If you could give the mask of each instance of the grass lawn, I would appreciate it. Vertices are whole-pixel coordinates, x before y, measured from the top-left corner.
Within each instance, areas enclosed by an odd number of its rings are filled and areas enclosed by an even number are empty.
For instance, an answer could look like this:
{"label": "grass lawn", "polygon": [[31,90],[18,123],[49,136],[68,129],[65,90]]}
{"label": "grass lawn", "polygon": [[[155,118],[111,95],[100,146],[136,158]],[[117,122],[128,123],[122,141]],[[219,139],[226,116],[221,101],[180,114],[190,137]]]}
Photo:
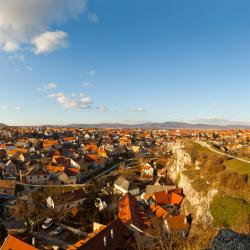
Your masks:
{"label": "grass lawn", "polygon": [[215,226],[220,227],[227,227],[244,230],[248,228],[249,221],[250,215],[250,205],[242,200],[223,195],[219,194],[217,194],[214,198],[212,203],[210,207],[212,215],[214,219],[214,222]]}
{"label": "grass lawn", "polygon": [[235,159],[229,159],[231,160],[227,160],[226,159],[225,164],[228,170],[234,171],[240,174],[246,174],[250,175],[250,164],[245,162],[240,161]]}

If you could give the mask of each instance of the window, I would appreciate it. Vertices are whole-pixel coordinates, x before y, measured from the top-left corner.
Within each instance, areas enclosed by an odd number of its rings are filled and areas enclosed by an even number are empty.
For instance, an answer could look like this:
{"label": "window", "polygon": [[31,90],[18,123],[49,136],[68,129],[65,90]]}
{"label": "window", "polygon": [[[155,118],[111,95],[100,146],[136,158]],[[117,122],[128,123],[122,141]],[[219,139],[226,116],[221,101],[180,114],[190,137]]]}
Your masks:
{"label": "window", "polygon": [[47,175],[44,175],[44,178],[47,178]]}
{"label": "window", "polygon": [[37,176],[38,180],[40,176]]}

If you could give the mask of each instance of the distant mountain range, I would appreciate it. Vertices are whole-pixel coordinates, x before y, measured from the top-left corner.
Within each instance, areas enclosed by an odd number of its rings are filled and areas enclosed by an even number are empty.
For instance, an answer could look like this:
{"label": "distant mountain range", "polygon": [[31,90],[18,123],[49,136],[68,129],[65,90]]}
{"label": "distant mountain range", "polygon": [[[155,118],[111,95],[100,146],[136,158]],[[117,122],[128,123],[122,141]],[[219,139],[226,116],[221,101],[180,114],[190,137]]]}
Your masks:
{"label": "distant mountain range", "polygon": [[152,129],[238,129],[250,129],[250,125],[243,125],[239,124],[227,125],[206,124],[196,124],[180,122],[166,122],[162,123],[151,123],[131,124],[111,123],[90,124],[70,124],[65,127],[78,128],[133,128]]}
{"label": "distant mountain range", "polygon": [[[88,124],[71,124],[63,126],[61,125],[54,125],[32,126],[24,126],[27,127],[56,127],[81,128],[132,128],[153,129],[250,129],[250,125],[248,124],[240,124],[235,123],[224,125],[211,124],[201,123],[193,123],[177,122],[173,122],[169,121],[171,122],[155,123],[144,123],[134,124],[114,123],[110,123]],[[4,127],[9,125],[7,125],[2,123],[0,123],[0,127]]]}

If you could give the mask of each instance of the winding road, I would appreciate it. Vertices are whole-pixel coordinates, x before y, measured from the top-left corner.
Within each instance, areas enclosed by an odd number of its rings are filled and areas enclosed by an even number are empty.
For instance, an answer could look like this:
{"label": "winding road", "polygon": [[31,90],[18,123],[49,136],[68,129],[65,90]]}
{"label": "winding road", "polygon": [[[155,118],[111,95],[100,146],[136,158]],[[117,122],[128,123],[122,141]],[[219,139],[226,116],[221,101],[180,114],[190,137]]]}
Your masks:
{"label": "winding road", "polygon": [[206,142],[196,140],[195,142],[204,147],[208,148],[209,150],[224,156],[226,156],[234,159],[237,160],[247,163],[249,163],[250,165],[250,160],[248,160],[237,157],[234,156],[226,153],[221,152],[215,149],[210,145]]}

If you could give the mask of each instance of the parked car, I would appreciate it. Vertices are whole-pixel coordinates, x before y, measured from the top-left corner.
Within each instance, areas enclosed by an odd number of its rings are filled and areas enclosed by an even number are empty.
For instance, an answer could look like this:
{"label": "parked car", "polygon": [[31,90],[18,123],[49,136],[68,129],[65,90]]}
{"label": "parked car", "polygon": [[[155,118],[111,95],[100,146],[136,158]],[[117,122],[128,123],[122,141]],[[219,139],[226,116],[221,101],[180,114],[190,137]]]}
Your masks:
{"label": "parked car", "polygon": [[57,235],[59,235],[64,229],[65,228],[61,225],[59,225],[52,233],[52,234]]}
{"label": "parked car", "polygon": [[47,218],[44,222],[42,226],[43,229],[45,230],[52,226],[53,222],[53,219],[51,218]]}

